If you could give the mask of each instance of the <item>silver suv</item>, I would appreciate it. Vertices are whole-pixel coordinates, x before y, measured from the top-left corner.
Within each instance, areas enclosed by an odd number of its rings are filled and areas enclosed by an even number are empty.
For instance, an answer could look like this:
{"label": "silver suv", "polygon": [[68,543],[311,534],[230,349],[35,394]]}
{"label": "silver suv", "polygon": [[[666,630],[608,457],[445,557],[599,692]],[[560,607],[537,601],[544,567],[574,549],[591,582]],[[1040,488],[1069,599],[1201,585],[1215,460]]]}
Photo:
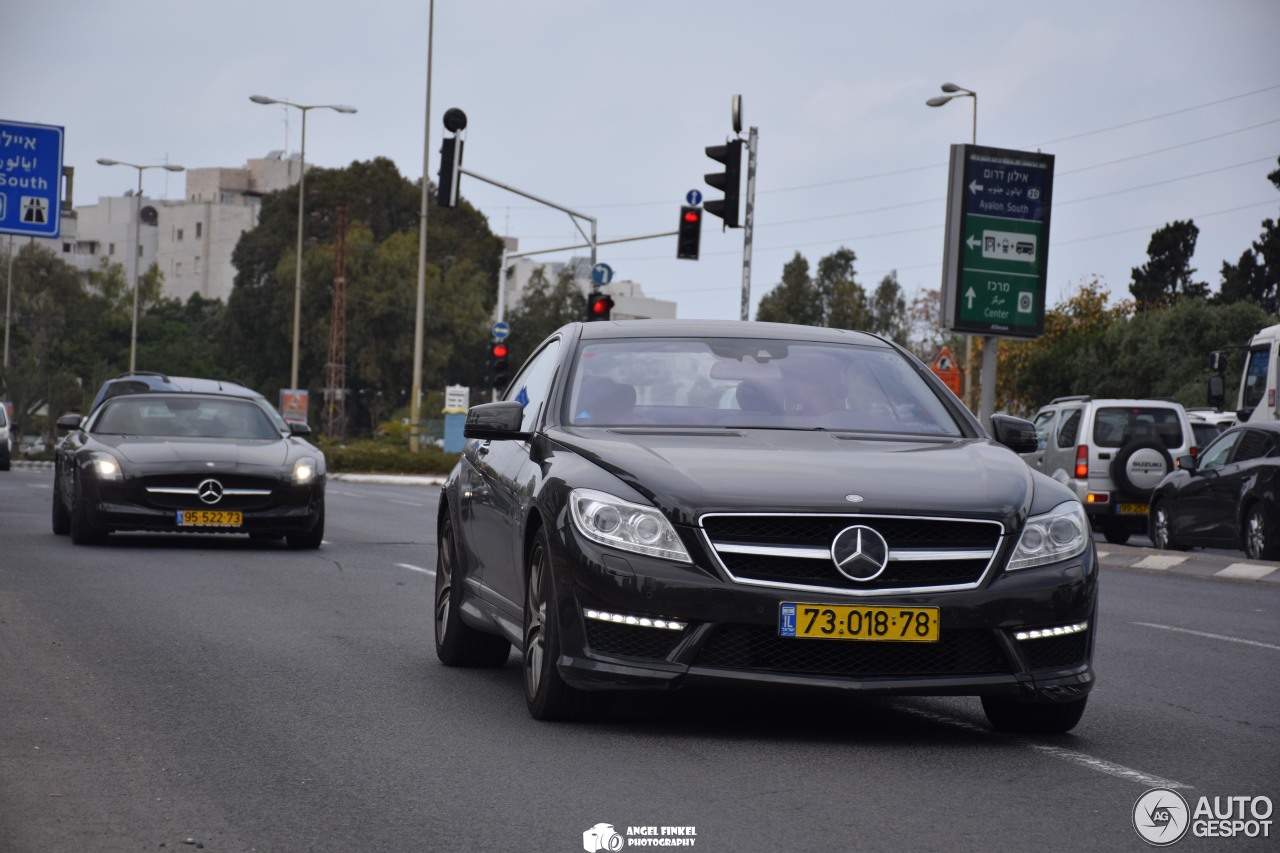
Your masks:
{"label": "silver suv", "polygon": [[1114,544],[1124,544],[1132,533],[1146,531],[1149,496],[1166,474],[1174,470],[1175,458],[1198,453],[1197,441],[1184,407],[1175,401],[1147,399],[1094,399],[1087,396],[1059,397],[1040,409],[1034,419],[1039,449],[1022,455],[1028,465],[1071,487],[1084,505],[1093,527]]}

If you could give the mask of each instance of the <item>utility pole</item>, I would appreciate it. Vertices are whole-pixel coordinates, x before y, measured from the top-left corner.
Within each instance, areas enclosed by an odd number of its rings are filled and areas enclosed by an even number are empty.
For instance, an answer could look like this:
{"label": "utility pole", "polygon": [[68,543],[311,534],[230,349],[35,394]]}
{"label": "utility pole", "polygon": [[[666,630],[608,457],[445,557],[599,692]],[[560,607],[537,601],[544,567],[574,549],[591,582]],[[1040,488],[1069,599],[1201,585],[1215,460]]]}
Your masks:
{"label": "utility pole", "polygon": [[326,435],[332,438],[345,438],[347,421],[345,409],[346,386],[345,377],[346,334],[345,329],[346,307],[346,259],[347,205],[338,205],[337,231],[335,242],[335,269],[326,378],[327,415]]}

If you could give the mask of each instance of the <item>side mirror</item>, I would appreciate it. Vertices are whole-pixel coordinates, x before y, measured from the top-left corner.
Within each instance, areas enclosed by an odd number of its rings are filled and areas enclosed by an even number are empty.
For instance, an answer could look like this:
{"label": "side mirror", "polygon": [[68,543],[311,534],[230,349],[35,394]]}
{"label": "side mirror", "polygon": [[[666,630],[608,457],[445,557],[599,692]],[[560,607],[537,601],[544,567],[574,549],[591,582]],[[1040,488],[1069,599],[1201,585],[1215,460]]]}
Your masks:
{"label": "side mirror", "polygon": [[993,437],[997,442],[1006,446],[1020,454],[1030,453],[1039,449],[1039,441],[1033,424],[1029,421],[1023,419],[1001,414],[993,414],[991,418],[991,426]]}
{"label": "side mirror", "polygon": [[524,405],[515,401],[500,401],[474,406],[468,410],[463,431],[464,437],[486,440],[518,440],[528,438],[528,434],[519,432],[524,413]]}
{"label": "side mirror", "polygon": [[1181,456],[1176,459],[1176,464],[1179,469],[1194,473],[1198,468],[1198,457],[1188,455],[1186,456]]}
{"label": "side mirror", "polygon": [[303,437],[311,435],[312,431],[309,425],[305,423],[293,422],[289,422],[289,430],[291,436],[299,437]]}
{"label": "side mirror", "polygon": [[81,428],[82,418],[78,413],[67,413],[60,417],[56,422],[56,427],[60,430],[73,430]]}
{"label": "side mirror", "polygon": [[1227,368],[1227,352],[1223,351],[1215,351],[1210,353],[1210,369],[1219,373],[1223,373]]}
{"label": "side mirror", "polygon": [[1216,410],[1222,410],[1225,402],[1225,378],[1220,374],[1212,374],[1207,381],[1207,396],[1209,404]]}

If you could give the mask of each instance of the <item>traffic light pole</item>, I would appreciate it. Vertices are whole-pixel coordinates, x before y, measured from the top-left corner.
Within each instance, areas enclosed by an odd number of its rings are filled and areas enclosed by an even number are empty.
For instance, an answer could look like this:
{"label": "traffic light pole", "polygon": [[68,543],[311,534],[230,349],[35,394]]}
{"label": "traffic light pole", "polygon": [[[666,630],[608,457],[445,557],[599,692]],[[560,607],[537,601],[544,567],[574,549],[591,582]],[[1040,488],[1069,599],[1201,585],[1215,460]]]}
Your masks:
{"label": "traffic light pole", "polygon": [[[593,268],[597,261],[597,219],[568,208],[496,180],[486,177],[464,168],[459,168],[460,173],[561,211],[569,215],[583,237],[589,241],[587,245],[591,248],[591,261]],[[582,219],[590,223],[591,233],[587,235],[578,220]],[[516,254],[509,257],[518,257]]]}
{"label": "traffic light pole", "polygon": [[752,126],[749,130],[746,210],[744,236],[742,294],[740,318],[743,322],[749,320],[754,211],[754,200],[756,179],[758,128]]}

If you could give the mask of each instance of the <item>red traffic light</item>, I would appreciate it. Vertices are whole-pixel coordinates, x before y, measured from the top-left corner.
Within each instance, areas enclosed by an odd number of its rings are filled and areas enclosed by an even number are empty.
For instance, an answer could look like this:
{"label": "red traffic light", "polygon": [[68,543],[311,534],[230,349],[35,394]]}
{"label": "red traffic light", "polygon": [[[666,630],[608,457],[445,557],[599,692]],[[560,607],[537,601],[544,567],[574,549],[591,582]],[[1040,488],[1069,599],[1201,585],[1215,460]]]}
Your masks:
{"label": "red traffic light", "polygon": [[683,214],[683,218],[686,223],[694,223],[698,222],[700,218],[700,214],[698,209],[685,207]]}
{"label": "red traffic light", "polygon": [[611,320],[611,311],[615,304],[612,295],[598,293],[594,293],[588,296],[587,307],[588,311],[587,316],[587,321]]}
{"label": "red traffic light", "polygon": [[504,343],[494,343],[491,348],[491,353],[494,358],[506,358],[508,354],[508,346]]}

